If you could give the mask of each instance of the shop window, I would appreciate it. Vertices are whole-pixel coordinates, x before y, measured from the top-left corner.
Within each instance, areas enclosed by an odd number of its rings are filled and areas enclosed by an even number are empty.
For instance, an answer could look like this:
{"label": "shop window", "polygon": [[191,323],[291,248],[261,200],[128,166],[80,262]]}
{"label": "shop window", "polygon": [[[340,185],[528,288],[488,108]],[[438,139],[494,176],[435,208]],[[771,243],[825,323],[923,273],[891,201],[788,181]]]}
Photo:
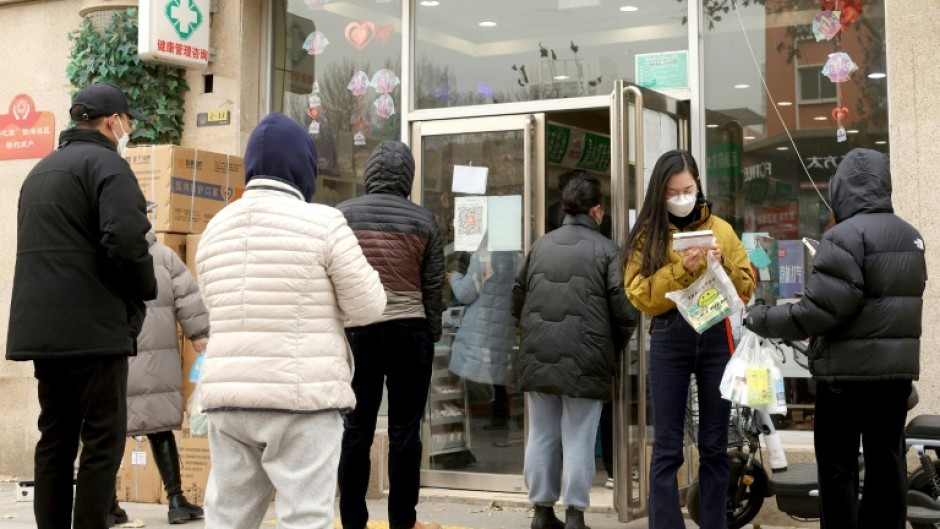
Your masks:
{"label": "shop window", "polygon": [[332,5],[324,0],[275,0],[273,5],[271,75],[272,99],[270,109],[288,115],[308,130],[318,150],[318,189],[313,201],[332,205],[364,193],[362,169],[374,147],[384,140],[399,140],[401,127],[401,0],[355,4]]}
{"label": "shop window", "polygon": [[[731,223],[739,234],[759,275],[756,297],[771,305],[800,301],[813,263],[801,239],[819,239],[829,224],[828,183],[843,156],[856,146],[888,153],[887,83],[884,78],[872,79],[861,72],[884,71],[885,57],[884,0],[867,2],[859,20],[844,30],[840,39],[817,42],[812,33],[812,21],[819,8],[809,1],[766,0],[748,3],[736,2],[737,12],[706,20],[704,57],[706,122],[706,160],[699,166],[704,168],[707,192],[715,213]],[[784,368],[789,414],[777,418],[782,429],[811,430],[814,411],[815,383],[789,352]],[[859,67],[849,80],[837,85],[820,72],[830,53],[845,51]],[[851,110],[844,118],[845,141],[838,140],[832,111],[841,92],[840,106]],[[737,14],[745,24],[743,32]]]}
{"label": "shop window", "polygon": [[835,101],[837,97],[837,86],[820,73],[824,65],[813,65],[811,66],[799,66],[797,69],[798,72],[797,79],[799,87],[799,102],[804,104],[811,103],[817,103]]}
{"label": "shop window", "polygon": [[415,99],[417,109],[436,108],[610,95],[615,79],[625,79],[656,90],[688,93],[688,28],[683,22],[688,16],[688,2],[644,1],[626,5],[597,0],[555,0],[539,2],[496,0],[415,2]]}

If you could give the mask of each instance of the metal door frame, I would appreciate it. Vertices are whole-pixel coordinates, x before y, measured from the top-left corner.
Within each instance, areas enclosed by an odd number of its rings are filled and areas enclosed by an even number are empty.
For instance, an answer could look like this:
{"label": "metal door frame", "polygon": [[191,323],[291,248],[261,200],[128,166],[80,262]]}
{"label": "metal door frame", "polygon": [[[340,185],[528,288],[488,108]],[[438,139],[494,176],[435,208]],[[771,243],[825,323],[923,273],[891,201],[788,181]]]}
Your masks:
{"label": "metal door frame", "polygon": [[[676,118],[678,135],[677,144],[679,148],[689,150],[691,133],[689,107],[687,103],[622,80],[617,80],[611,96],[610,112],[611,126],[611,190],[612,238],[623,249],[629,232],[628,219],[630,197],[638,197],[638,206],[645,197],[644,161],[644,109],[650,109]],[[649,472],[646,453],[647,437],[646,427],[647,385],[646,344],[641,335],[648,327],[647,317],[640,312],[636,330],[637,356],[637,422],[636,440],[639,445],[635,459],[629,445],[631,438],[628,428],[634,423],[630,403],[633,392],[629,361],[619,361],[615,380],[614,401],[614,467],[619,470],[614,476],[614,504],[620,522],[627,522],[646,515],[647,509]],[[632,125],[635,173],[635,185],[633,190],[627,189],[630,161],[630,135],[629,106],[634,108]],[[634,486],[631,475],[634,464],[638,467],[639,481],[637,500],[633,502]]]}
{"label": "metal door frame", "polygon": [[[444,119],[429,121],[415,121],[411,123],[410,145],[415,159],[415,179],[412,189],[411,200],[420,205],[423,201],[423,165],[421,141],[424,137],[445,135],[508,131],[524,131],[523,217],[529,221],[523,223],[523,251],[527,254],[536,235],[544,232],[545,218],[545,128],[546,120],[544,112],[483,117]],[[484,473],[421,469],[421,486],[430,487],[501,492],[523,492],[527,490],[522,475]],[[527,440],[528,416],[527,411],[523,438]]]}

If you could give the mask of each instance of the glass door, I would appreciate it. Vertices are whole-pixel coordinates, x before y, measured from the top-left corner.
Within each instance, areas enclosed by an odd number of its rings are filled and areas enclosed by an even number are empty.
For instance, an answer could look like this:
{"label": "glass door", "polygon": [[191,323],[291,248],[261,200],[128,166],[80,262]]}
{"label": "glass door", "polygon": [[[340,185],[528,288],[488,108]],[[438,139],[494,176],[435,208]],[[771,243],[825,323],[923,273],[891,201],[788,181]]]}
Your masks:
{"label": "glass door", "polygon": [[[623,247],[638,210],[642,205],[653,166],[661,153],[676,148],[689,149],[690,128],[688,103],[619,79],[611,96],[611,207],[613,240]],[[646,516],[647,508],[649,464],[652,442],[649,407],[651,402],[647,385],[648,318],[643,315],[618,367],[614,396],[614,469],[614,505],[621,523]],[[679,477],[680,488],[689,484],[689,469],[685,466]],[[693,460],[687,453],[686,461]]]}
{"label": "glass door", "polygon": [[512,365],[520,339],[510,309],[510,296],[515,268],[544,224],[544,114],[506,116],[421,122],[412,123],[412,148],[417,163],[413,197],[435,214],[442,233],[447,275],[444,291],[443,337],[435,346],[435,356],[423,434],[422,486],[514,492],[526,491],[522,477],[525,436],[524,398],[516,386]]}

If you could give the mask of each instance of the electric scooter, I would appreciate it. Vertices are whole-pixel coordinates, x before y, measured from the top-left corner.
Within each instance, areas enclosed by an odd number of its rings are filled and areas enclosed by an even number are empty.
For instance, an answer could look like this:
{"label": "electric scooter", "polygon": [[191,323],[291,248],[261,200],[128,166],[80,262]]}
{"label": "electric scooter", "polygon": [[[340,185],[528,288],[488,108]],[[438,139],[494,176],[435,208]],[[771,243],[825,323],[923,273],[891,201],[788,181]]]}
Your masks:
{"label": "electric scooter", "polygon": [[[729,459],[731,470],[727,500],[727,521],[729,529],[739,529],[751,521],[759,512],[765,498],[775,496],[778,509],[797,521],[814,521],[820,518],[817,468],[815,463],[788,464],[772,421],[766,413],[741,406],[733,406],[729,435]],[[918,415],[910,421],[905,430],[907,448],[917,452],[920,465],[908,474],[907,519],[913,529],[940,529],[940,415]],[[699,522],[699,503],[698,484],[696,479],[689,487],[687,508],[693,521]],[[781,344],[788,345],[805,358],[807,347],[805,343],[771,340],[782,354]],[[761,462],[761,436],[767,446],[772,472],[768,474]],[[860,487],[864,486],[864,461],[860,454]],[[911,409],[918,403],[915,389],[907,406]],[[935,457],[928,455],[929,450]]]}

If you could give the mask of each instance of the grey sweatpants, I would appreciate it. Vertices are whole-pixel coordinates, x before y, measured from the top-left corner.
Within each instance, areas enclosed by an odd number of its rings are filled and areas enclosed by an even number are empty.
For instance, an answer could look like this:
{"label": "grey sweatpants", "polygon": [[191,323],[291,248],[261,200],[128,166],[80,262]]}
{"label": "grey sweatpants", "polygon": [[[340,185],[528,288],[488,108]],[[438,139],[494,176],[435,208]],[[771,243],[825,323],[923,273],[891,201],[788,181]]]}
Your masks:
{"label": "grey sweatpants", "polygon": [[525,451],[524,476],[531,502],[536,505],[553,506],[563,494],[565,505],[584,511],[590,504],[590,489],[595,473],[595,442],[603,401],[531,392],[526,392],[529,418],[528,440]]}
{"label": "grey sweatpants", "polygon": [[205,509],[205,527],[215,529],[258,529],[270,502],[272,491],[277,490],[275,502],[279,529],[332,529],[334,522],[334,500],[343,429],[340,413],[331,411],[314,414],[295,414],[272,412],[226,411],[208,413],[209,448],[212,465],[207,487]]}

